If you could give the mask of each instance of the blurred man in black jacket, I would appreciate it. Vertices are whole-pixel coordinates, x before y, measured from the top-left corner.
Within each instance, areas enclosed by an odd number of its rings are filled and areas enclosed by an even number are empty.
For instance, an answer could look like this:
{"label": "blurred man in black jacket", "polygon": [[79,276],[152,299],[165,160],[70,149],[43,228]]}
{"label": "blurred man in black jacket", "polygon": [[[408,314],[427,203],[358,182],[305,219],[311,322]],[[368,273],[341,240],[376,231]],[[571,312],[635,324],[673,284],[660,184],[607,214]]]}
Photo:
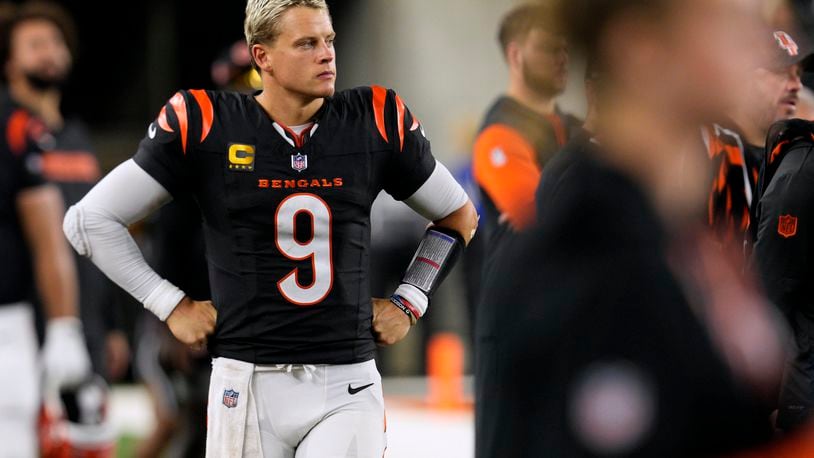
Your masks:
{"label": "blurred man in black jacket", "polygon": [[814,217],[811,202],[814,195],[814,156],[814,124],[801,120],[791,120],[775,124],[770,131],[757,195],[758,205],[756,210],[757,238],[753,257],[769,299],[777,305],[788,321],[794,337],[794,350],[787,361],[779,401],[777,427],[788,432],[810,419],[814,402],[814,282],[814,234],[809,223]]}

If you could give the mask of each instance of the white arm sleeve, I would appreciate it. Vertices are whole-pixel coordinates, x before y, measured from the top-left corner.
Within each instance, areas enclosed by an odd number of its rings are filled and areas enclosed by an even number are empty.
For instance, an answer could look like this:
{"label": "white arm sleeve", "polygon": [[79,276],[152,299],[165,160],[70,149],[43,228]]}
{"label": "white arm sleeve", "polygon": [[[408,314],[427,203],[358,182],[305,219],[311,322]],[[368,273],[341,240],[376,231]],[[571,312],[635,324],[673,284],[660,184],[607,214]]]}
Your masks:
{"label": "white arm sleeve", "polygon": [[63,225],[63,229],[69,241],[79,254],[87,257],[114,282],[141,302],[161,320],[165,320],[184,296],[184,292],[159,276],[145,261],[138,247],[128,231],[129,225],[142,219],[150,213],[169,201],[171,197],[167,190],[131,159],[118,166],[95,186],[82,200],[68,210]]}
{"label": "white arm sleeve", "polygon": [[441,162],[436,161],[436,167],[430,176],[420,188],[411,196],[404,201],[408,206],[421,215],[431,221],[436,221],[444,218],[465,205],[469,199],[465,191]]}

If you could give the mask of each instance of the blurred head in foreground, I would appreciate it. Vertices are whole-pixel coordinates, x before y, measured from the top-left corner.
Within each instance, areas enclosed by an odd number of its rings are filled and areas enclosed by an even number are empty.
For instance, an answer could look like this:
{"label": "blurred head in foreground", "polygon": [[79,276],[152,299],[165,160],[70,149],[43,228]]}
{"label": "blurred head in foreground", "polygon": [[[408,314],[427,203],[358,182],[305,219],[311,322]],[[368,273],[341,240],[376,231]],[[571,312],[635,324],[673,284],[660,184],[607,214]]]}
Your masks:
{"label": "blurred head in foreground", "polygon": [[691,147],[700,124],[720,118],[746,94],[747,86],[744,75],[758,66],[765,53],[765,27],[760,0],[558,0],[555,4],[556,16],[572,46],[587,54],[596,71],[602,75],[602,83],[597,92],[598,110],[595,132],[609,160],[642,183],[659,208],[673,216],[694,214],[704,199],[703,183],[707,174],[705,160],[699,155],[696,162],[681,153]]}
{"label": "blurred head in foreground", "polygon": [[558,29],[550,8],[537,4],[526,4],[515,8],[505,15],[500,25],[498,39],[509,69],[510,83],[513,89],[521,90],[542,98],[553,98],[565,91],[568,75],[569,56],[567,42]]}
{"label": "blurred head in foreground", "polygon": [[721,114],[745,93],[744,73],[757,67],[764,54],[766,26],[761,18],[761,2],[757,0],[559,0],[556,4],[557,13],[571,43],[590,56],[596,70],[603,74],[604,97],[617,97],[630,104],[657,107],[663,114],[678,121],[693,122]]}

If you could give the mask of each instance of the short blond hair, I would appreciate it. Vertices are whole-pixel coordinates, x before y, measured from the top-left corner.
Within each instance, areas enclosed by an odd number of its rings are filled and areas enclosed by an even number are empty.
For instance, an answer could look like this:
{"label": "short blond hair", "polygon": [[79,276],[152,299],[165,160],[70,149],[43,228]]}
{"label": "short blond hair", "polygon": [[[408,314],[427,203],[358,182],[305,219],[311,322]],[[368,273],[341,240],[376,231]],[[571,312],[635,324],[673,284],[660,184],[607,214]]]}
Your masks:
{"label": "short blond hair", "polygon": [[[245,11],[244,32],[249,49],[254,45],[262,43],[272,44],[280,34],[279,25],[280,19],[285,12],[292,8],[302,6],[317,9],[329,10],[326,0],[248,0]],[[253,56],[252,65],[256,67]]]}

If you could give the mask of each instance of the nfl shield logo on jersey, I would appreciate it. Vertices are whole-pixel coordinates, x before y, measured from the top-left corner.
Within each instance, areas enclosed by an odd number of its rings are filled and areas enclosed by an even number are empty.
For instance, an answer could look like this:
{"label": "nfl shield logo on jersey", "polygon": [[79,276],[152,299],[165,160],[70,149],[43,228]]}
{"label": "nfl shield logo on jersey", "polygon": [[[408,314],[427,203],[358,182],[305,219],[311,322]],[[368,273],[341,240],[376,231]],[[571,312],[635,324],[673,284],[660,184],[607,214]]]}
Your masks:
{"label": "nfl shield logo on jersey", "polygon": [[223,396],[223,404],[228,408],[233,408],[237,406],[238,401],[239,393],[233,390],[225,390]]}
{"label": "nfl shield logo on jersey", "polygon": [[797,234],[797,226],[798,218],[794,216],[790,215],[783,215],[779,217],[778,228],[778,232],[782,237],[787,238],[791,238]]}
{"label": "nfl shield logo on jersey", "polygon": [[307,169],[308,165],[307,156],[300,153],[291,156],[291,168],[298,172],[301,172]]}

